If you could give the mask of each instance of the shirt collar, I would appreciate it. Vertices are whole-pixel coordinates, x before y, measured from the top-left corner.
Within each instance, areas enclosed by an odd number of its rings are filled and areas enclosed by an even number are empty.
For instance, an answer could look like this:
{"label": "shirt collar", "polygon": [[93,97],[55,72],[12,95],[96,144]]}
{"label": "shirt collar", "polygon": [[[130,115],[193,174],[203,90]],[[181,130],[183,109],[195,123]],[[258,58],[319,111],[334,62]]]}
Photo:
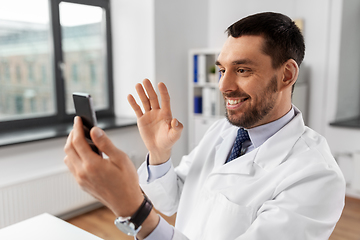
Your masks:
{"label": "shirt collar", "polygon": [[269,123],[255,127],[250,129],[245,129],[248,131],[251,142],[251,143],[255,149],[256,148],[260,146],[269,138],[273,135],[283,127],[289,122],[290,122],[295,115],[295,111],[293,107],[292,107],[290,111],[282,117],[279,119]]}

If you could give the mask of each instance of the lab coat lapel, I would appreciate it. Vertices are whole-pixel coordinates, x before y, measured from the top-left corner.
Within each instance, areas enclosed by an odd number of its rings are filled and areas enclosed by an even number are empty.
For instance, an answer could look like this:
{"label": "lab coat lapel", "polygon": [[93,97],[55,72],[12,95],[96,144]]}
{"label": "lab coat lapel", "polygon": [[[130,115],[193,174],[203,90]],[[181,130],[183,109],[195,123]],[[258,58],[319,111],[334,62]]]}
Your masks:
{"label": "lab coat lapel", "polygon": [[279,165],[284,161],[285,161],[287,156],[301,136],[305,130],[305,126],[303,120],[301,112],[295,108],[298,113],[291,121],[276,133],[260,146],[258,152],[254,161],[257,165],[266,170],[269,170]]}
{"label": "lab coat lapel", "polygon": [[230,162],[225,164],[225,162],[233,146],[236,136],[238,128],[234,126],[231,126],[221,134],[222,141],[216,146],[215,160],[213,173],[236,174],[249,174],[251,170],[253,163],[254,158],[256,155],[257,150],[252,151],[248,154],[241,156],[235,159]]}
{"label": "lab coat lapel", "polygon": [[229,153],[233,146],[236,136],[237,131],[237,127],[230,125],[229,124],[230,127],[221,133],[220,138],[222,139],[219,144],[215,147],[216,151],[215,156],[214,168],[218,168],[222,166],[225,162],[229,154]]}

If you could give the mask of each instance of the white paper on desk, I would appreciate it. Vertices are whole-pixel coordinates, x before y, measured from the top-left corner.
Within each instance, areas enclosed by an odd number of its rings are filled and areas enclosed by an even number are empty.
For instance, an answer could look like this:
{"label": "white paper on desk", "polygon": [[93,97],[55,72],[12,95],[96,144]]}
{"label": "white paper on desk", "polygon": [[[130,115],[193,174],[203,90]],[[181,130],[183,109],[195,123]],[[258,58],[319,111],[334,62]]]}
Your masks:
{"label": "white paper on desk", "polygon": [[102,239],[83,230],[73,225],[51,215],[46,213],[45,213],[29,219],[7,227],[0,229],[0,239],[9,240],[71,240],[78,240],[82,239],[91,240],[102,240]]}

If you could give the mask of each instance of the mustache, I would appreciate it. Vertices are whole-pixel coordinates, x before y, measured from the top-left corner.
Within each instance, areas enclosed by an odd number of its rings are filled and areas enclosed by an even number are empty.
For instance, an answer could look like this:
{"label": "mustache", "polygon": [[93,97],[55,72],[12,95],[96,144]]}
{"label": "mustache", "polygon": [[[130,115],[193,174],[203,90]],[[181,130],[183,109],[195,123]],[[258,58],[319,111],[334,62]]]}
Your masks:
{"label": "mustache", "polygon": [[223,97],[226,98],[249,98],[251,97],[247,94],[246,93],[237,91],[238,92],[223,93]]}

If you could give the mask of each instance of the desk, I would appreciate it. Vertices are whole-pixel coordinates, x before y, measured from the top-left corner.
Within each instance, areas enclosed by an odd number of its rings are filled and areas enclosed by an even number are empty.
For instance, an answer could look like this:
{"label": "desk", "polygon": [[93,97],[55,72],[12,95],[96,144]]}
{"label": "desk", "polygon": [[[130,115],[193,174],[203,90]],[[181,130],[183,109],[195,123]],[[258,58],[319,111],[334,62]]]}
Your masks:
{"label": "desk", "polygon": [[0,239],[3,240],[63,240],[78,240],[82,239],[91,240],[102,240],[102,239],[83,230],[60,219],[49,214],[45,213],[29,219],[7,227],[0,229]]}

